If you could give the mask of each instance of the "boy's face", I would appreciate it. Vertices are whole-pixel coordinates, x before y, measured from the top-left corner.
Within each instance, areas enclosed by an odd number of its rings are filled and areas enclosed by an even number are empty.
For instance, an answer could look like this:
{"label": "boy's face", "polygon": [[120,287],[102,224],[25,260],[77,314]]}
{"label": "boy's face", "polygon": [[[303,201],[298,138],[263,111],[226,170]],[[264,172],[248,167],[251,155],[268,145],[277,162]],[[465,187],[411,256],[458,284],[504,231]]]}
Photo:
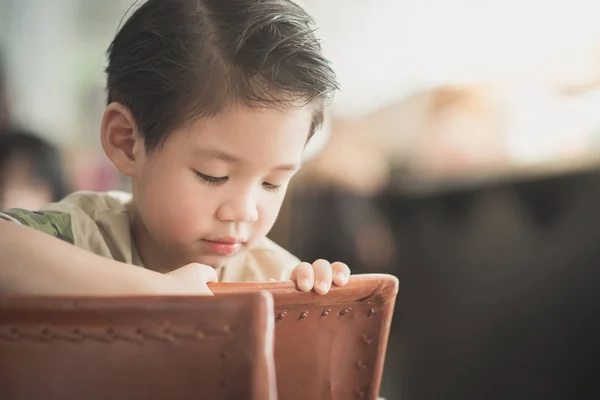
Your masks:
{"label": "boy's face", "polygon": [[311,123],[312,111],[310,107],[281,110],[270,108],[252,108],[236,105],[211,118],[204,118],[180,128],[171,134],[163,146],[149,153],[135,148],[135,163],[133,177],[133,191],[137,217],[135,239],[144,262],[148,265],[151,257],[170,264],[167,268],[175,268],[194,262],[217,267],[224,265],[230,258],[248,249],[258,240],[265,237],[274,224],[291,178],[299,168]]}

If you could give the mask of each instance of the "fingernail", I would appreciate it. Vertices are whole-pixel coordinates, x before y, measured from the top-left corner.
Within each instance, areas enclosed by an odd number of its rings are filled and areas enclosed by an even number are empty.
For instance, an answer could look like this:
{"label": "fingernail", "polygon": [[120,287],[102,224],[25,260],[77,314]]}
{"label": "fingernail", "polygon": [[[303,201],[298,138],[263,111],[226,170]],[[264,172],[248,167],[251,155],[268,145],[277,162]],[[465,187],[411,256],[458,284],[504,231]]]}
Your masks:
{"label": "fingernail", "polygon": [[298,282],[298,286],[300,290],[307,291],[311,290],[310,289],[310,284],[309,279],[305,278],[301,278]]}
{"label": "fingernail", "polygon": [[344,273],[340,272],[339,271],[336,275],[336,278],[339,283],[345,283],[346,281],[346,277]]}
{"label": "fingernail", "polygon": [[329,286],[327,282],[325,281],[320,281],[318,284],[318,288],[320,292],[327,292],[329,290]]}

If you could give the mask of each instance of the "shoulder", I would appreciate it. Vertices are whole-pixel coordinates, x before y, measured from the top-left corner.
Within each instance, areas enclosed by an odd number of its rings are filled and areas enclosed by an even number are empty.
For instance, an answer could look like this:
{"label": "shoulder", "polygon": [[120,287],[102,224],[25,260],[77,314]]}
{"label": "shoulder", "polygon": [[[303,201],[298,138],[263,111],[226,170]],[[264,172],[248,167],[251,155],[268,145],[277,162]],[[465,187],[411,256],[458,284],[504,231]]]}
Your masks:
{"label": "shoulder", "polygon": [[99,255],[111,258],[120,259],[124,257],[109,244],[115,242],[112,237],[128,236],[129,228],[126,206],[130,200],[130,195],[122,192],[107,192],[103,193],[91,192],[75,192],[58,202],[50,204],[38,211],[19,209],[13,209],[0,213],[0,217],[32,228],[58,238]]}
{"label": "shoulder", "polygon": [[125,210],[126,205],[131,201],[131,195],[127,193],[115,191],[111,192],[100,192],[80,191],[69,195],[59,202],[50,204],[40,211],[45,211],[64,212],[74,214],[77,216],[86,216],[95,220],[97,215],[106,211],[110,211],[119,212]]}
{"label": "shoulder", "polygon": [[75,236],[73,232],[73,222],[71,214],[67,212],[57,211],[34,211],[22,209],[11,209],[7,211],[0,213],[1,218],[14,222],[21,225],[27,226],[60,239],[69,243],[75,244]]}

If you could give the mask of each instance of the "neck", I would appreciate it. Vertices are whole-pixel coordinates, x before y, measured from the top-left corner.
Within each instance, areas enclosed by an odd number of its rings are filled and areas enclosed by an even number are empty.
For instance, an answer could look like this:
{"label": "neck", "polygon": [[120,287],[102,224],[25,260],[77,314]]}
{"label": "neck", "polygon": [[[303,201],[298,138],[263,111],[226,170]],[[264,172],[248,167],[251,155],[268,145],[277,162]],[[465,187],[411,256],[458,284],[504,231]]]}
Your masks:
{"label": "neck", "polygon": [[133,219],[131,226],[132,241],[137,250],[144,267],[151,270],[162,273],[167,273],[180,267],[183,265],[177,265],[177,262],[165,252],[161,248],[152,237],[142,221],[133,204],[130,211]]}

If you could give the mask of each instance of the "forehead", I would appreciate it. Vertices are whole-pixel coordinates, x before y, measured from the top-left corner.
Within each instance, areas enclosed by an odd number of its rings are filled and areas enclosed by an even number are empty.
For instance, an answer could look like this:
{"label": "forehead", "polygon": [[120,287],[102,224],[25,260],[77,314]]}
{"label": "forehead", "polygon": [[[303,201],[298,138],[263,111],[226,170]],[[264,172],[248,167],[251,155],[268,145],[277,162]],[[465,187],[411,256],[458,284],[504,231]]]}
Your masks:
{"label": "forehead", "polygon": [[202,154],[205,149],[225,152],[243,160],[268,163],[273,162],[299,162],[308,138],[314,111],[312,107],[287,108],[283,109],[267,107],[249,107],[241,105],[234,105],[224,110],[213,117],[203,118],[183,126],[171,135],[165,144],[165,147],[177,147],[176,151],[181,155],[183,151],[192,155]]}

